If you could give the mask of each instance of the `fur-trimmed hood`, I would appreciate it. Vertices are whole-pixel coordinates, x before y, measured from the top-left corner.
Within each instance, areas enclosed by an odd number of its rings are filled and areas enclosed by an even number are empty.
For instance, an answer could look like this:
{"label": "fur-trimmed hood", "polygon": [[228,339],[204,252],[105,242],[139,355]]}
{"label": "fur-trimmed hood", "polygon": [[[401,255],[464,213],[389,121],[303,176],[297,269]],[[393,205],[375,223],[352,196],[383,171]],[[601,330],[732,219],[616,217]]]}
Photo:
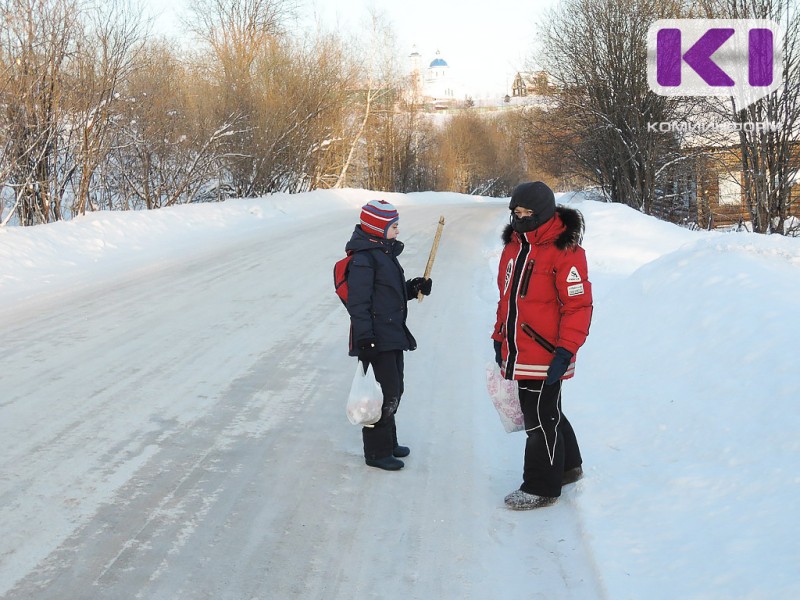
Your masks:
{"label": "fur-trimmed hood", "polygon": [[[535,230],[525,234],[529,242],[537,244],[553,243],[560,250],[571,249],[581,244],[585,226],[582,214],[577,210],[562,206],[557,206],[555,215],[551,221],[545,223]],[[516,233],[509,223],[503,230],[502,237],[504,245],[510,243]]]}

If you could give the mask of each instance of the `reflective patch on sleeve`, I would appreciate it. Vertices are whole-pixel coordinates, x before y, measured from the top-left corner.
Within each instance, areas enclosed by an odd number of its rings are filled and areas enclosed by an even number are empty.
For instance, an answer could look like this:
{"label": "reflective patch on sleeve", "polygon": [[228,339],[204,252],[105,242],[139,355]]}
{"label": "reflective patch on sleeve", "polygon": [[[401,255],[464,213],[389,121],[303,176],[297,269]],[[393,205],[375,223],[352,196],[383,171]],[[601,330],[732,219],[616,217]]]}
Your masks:
{"label": "reflective patch on sleeve", "polygon": [[582,283],[576,285],[568,286],[567,291],[570,297],[584,294],[584,286]]}
{"label": "reflective patch on sleeve", "polygon": [[566,283],[574,283],[581,282],[582,279],[576,267],[572,266],[566,279]]}

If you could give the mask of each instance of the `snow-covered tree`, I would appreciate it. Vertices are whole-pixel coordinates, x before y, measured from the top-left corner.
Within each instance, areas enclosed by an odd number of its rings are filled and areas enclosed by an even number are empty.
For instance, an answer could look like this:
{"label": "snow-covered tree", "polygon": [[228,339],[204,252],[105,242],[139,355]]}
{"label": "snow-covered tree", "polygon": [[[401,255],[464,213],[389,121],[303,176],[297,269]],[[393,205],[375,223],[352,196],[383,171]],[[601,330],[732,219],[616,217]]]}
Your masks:
{"label": "snow-covered tree", "polygon": [[656,19],[680,16],[682,3],[650,0],[563,0],[542,27],[540,61],[558,85],[557,106],[549,115],[563,133],[540,140],[558,146],[557,152],[568,160],[613,201],[625,203],[649,214],[665,181],[658,180],[661,173],[666,177],[663,166],[676,160],[679,141],[674,137],[648,128],[648,124],[674,120],[681,103],[677,100],[657,95],[650,91],[647,79],[647,30]]}

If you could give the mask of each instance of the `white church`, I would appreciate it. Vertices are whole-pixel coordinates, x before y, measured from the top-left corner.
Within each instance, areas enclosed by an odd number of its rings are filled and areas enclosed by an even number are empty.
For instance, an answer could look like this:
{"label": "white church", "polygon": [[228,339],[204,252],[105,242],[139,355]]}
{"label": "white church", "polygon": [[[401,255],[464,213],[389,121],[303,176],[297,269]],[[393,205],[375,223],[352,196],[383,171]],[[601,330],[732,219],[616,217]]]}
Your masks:
{"label": "white church", "polygon": [[409,67],[411,78],[411,93],[424,101],[434,103],[436,107],[445,108],[453,104],[464,97],[462,88],[452,75],[448,63],[441,57],[441,53],[437,50],[435,56],[426,66],[422,56],[414,47],[409,57]]}

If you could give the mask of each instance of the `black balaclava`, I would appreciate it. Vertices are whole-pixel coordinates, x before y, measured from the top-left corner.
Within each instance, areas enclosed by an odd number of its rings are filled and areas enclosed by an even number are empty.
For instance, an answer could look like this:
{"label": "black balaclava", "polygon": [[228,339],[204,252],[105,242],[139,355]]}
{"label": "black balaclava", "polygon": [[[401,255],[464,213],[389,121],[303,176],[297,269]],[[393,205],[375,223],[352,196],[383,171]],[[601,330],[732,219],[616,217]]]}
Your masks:
{"label": "black balaclava", "polygon": [[[555,199],[553,191],[544,183],[540,181],[519,184],[513,191],[510,202],[509,208],[512,212],[511,224],[513,229],[520,233],[533,231],[551,219],[555,214]],[[533,216],[520,218],[512,214],[515,207],[522,207],[533,211]]]}

